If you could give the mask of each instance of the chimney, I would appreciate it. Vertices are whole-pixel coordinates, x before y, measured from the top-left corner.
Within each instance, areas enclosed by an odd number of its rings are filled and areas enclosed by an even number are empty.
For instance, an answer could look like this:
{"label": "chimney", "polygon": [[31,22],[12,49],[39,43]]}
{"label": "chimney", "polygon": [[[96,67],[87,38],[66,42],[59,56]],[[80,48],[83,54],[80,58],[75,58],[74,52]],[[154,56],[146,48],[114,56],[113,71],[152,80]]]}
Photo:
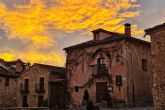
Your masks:
{"label": "chimney", "polygon": [[131,24],[127,23],[123,26],[125,26],[125,36],[131,37]]}

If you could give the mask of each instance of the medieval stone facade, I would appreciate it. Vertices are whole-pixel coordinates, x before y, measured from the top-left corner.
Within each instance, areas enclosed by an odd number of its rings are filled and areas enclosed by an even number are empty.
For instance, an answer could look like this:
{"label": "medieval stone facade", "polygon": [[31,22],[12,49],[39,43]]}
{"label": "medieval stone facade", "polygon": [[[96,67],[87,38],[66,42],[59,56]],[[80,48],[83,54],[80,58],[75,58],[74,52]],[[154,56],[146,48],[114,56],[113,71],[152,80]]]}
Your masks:
{"label": "medieval stone facade", "polygon": [[93,40],[88,41],[74,46],[68,47],[64,49],[67,53],[67,57],[66,66],[68,78],[68,89],[70,93],[71,100],[69,101],[74,105],[79,105],[82,103],[84,91],[88,90],[90,98],[94,103],[101,103],[104,99],[104,93],[107,89],[111,98],[112,96],[112,102],[116,103],[117,102],[122,102],[128,105],[136,105],[140,104],[141,105],[145,105],[152,102],[152,95],[151,91],[152,85],[152,79],[150,63],[151,56],[150,43],[142,40],[131,37],[131,25],[126,23],[125,28],[125,34],[116,33],[107,31],[102,29],[98,29],[93,32]]}
{"label": "medieval stone facade", "polygon": [[153,94],[154,100],[155,110],[165,110],[165,67],[164,69],[165,63],[165,24],[162,24],[149,29],[145,30],[146,34],[151,36],[151,40],[152,58],[151,63],[152,61],[152,66],[153,82]]}
{"label": "medieval stone facade", "polygon": [[18,96],[19,107],[44,107],[55,108],[60,102],[61,98],[65,98],[65,87],[66,82],[65,84],[66,79],[65,68],[47,65],[34,63],[28,70],[27,70],[23,73],[19,79],[19,98]]}
{"label": "medieval stone facade", "polygon": [[3,108],[13,107],[17,107],[18,105],[18,98],[17,100],[18,93],[17,95],[18,91],[18,77],[21,75],[19,74],[25,70],[24,67],[26,66],[25,63],[20,60],[12,61],[9,62],[7,61],[2,60],[4,59],[0,59],[0,109]]}
{"label": "medieval stone facade", "polygon": [[[18,84],[17,80],[18,76],[10,74],[2,74],[0,73],[0,108],[13,107],[17,107],[17,91],[18,87],[17,84]],[[2,71],[0,70],[1,73]]]}

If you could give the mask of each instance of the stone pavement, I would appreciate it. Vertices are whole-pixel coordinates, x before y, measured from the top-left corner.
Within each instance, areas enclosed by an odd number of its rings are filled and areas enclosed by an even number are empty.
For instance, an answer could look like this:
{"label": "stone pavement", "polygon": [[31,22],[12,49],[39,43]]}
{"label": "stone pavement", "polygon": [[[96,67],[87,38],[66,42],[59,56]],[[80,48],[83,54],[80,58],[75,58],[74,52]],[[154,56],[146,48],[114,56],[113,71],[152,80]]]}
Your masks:
{"label": "stone pavement", "polygon": [[102,110],[154,110],[154,108],[152,107],[135,107],[131,108],[126,108],[114,109],[99,109]]}
{"label": "stone pavement", "polygon": [[[154,110],[154,108],[152,107],[133,107],[131,108],[117,108],[119,109],[115,108],[117,109],[113,108],[109,109],[104,108],[96,109],[99,110]],[[76,109],[66,109],[69,110],[87,110],[84,108],[78,108]]]}

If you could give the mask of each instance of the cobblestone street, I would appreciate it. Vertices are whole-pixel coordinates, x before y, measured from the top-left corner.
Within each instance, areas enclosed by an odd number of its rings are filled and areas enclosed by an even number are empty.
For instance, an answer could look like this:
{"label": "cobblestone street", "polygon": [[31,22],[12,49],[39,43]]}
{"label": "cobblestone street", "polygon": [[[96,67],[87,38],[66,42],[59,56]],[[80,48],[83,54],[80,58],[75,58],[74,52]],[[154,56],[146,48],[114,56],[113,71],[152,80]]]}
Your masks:
{"label": "cobblestone street", "polygon": [[[111,108],[107,109],[109,108],[105,108],[97,109],[98,110],[154,110],[154,108],[152,107],[134,107],[130,108],[113,108],[109,109]],[[68,109],[71,110],[85,110],[85,108],[78,108],[80,109],[76,108],[78,109]]]}
{"label": "cobblestone street", "polygon": [[114,109],[99,109],[102,110],[154,110],[154,108],[152,107],[141,107],[143,108],[139,107],[135,107],[133,108],[126,108]]}

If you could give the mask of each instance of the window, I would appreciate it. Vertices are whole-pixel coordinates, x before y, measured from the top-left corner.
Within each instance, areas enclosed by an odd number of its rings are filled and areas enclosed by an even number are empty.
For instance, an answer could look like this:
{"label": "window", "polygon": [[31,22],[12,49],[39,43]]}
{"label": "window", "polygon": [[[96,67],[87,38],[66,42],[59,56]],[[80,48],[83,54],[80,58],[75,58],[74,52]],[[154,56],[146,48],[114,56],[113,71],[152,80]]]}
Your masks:
{"label": "window", "polygon": [[28,91],[29,81],[29,79],[25,79],[24,82],[24,87],[25,91]]}
{"label": "window", "polygon": [[9,86],[9,78],[6,78],[5,81],[5,86]]}
{"label": "window", "polygon": [[75,86],[75,92],[79,92],[79,87],[77,86]]}
{"label": "window", "polygon": [[116,86],[122,86],[122,76],[120,75],[116,75]]}
{"label": "window", "polygon": [[104,66],[105,64],[104,59],[105,59],[101,53],[100,56],[97,61],[97,62],[99,66]]}
{"label": "window", "polygon": [[147,71],[147,60],[146,59],[142,59],[142,69],[143,71]]}
{"label": "window", "polygon": [[40,90],[44,90],[44,78],[42,78],[44,77],[40,78],[39,84],[39,88]]}

